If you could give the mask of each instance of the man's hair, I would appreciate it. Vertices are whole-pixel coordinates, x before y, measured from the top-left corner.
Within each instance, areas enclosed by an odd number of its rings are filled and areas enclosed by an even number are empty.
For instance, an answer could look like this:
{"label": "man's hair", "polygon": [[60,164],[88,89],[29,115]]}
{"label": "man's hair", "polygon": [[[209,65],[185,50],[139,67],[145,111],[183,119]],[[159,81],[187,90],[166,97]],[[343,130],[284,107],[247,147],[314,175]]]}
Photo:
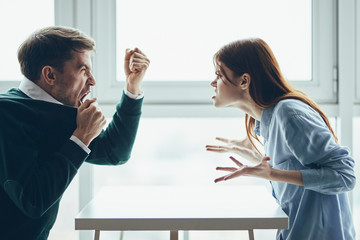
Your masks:
{"label": "man's hair", "polygon": [[22,74],[31,81],[36,82],[40,79],[42,68],[47,65],[53,67],[62,73],[65,62],[72,59],[75,52],[91,51],[95,51],[95,42],[93,39],[77,29],[67,27],[51,26],[38,30],[28,37],[20,46],[18,50],[18,59]]}

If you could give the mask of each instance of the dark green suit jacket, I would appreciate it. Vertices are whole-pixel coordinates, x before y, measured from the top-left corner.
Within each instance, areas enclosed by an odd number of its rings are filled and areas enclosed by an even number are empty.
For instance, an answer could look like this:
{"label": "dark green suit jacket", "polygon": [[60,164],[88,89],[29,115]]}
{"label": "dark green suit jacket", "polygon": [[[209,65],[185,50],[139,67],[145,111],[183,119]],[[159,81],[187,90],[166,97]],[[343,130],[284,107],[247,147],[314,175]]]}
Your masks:
{"label": "dark green suit jacket", "polygon": [[0,95],[0,233],[1,239],[47,239],[50,230],[55,222],[61,197],[84,161],[91,163],[105,165],[117,165],[125,163],[129,158],[135,139],[141,113],[142,100],[134,100],[123,95],[111,122],[105,131],[92,141],[89,147],[91,151],[89,155],[73,141],[69,139],[76,128],[77,108],[31,99],[15,87],[6,93]]}

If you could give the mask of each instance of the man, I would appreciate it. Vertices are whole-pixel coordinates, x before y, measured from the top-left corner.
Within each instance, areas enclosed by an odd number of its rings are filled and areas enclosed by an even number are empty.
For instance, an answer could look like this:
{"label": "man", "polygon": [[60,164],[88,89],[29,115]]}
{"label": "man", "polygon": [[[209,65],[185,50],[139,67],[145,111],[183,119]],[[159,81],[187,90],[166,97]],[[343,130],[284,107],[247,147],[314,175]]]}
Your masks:
{"label": "man", "polygon": [[125,56],[126,87],[112,120],[106,130],[102,130],[106,122],[105,118],[97,104],[96,99],[84,100],[96,82],[92,74],[91,54],[95,49],[95,43],[91,38],[75,29],[60,27],[49,27],[33,33],[19,48],[18,58],[24,78],[19,87],[11,89],[6,93],[0,95],[0,239],[47,239],[50,230],[55,222],[61,197],[83,162],[106,165],[116,165],[125,163],[129,158],[134,143],[140,117],[143,96],[140,88],[143,77],[149,65],[149,60],[139,49],[127,50]]}

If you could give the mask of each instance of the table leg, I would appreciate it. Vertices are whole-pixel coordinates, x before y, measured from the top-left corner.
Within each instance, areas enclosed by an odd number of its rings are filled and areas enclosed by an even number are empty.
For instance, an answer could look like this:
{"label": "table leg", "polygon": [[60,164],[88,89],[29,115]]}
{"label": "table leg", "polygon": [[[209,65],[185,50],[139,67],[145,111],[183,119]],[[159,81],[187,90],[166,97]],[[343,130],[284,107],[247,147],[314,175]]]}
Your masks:
{"label": "table leg", "polygon": [[254,233],[253,229],[249,229],[248,231],[249,235],[249,240],[254,240]]}
{"label": "table leg", "polygon": [[100,234],[100,230],[95,230],[95,233],[94,240],[99,240]]}
{"label": "table leg", "polygon": [[178,240],[178,231],[176,230],[172,230],[174,231],[170,231],[170,240]]}

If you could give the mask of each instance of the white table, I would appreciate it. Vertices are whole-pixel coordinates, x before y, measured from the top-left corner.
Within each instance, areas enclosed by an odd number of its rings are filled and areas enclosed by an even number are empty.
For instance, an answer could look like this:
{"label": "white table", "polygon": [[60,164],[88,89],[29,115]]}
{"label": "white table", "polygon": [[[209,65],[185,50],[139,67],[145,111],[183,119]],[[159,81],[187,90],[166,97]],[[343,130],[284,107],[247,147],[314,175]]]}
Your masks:
{"label": "white table", "polygon": [[217,185],[212,187],[163,186],[125,187],[107,187],[101,190],[97,195],[78,215],[75,219],[75,230],[95,230],[95,240],[99,239],[100,231],[139,231],[154,230],[161,231],[166,230],[170,231],[170,240],[178,240],[178,231],[185,230],[249,230],[249,239],[254,239],[253,229],[288,229],[288,217],[278,206],[268,190],[263,186],[229,186]]}

